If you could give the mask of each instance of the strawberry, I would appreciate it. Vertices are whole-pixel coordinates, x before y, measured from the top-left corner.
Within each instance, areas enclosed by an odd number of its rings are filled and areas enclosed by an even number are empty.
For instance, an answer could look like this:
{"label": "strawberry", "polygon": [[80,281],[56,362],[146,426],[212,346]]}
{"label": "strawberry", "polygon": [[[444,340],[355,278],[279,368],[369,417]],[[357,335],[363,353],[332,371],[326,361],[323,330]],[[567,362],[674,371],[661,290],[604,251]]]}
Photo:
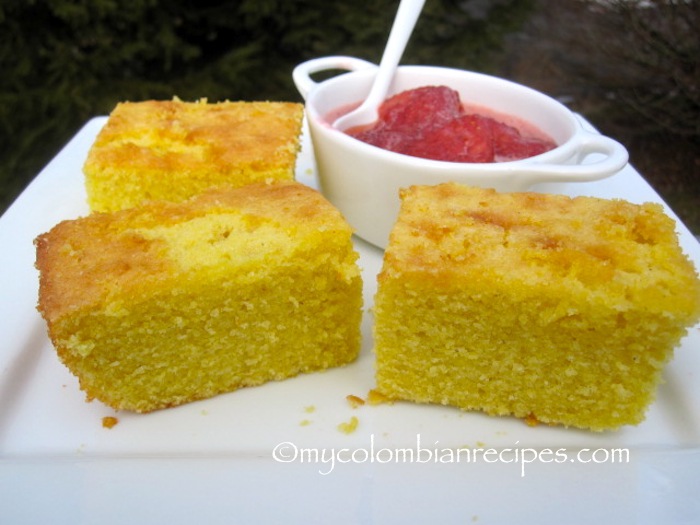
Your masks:
{"label": "strawberry", "polygon": [[359,140],[389,151],[402,152],[406,148],[406,144],[412,142],[412,138],[403,133],[389,130],[381,126],[376,126],[371,128],[359,131],[348,130],[348,133]]}
{"label": "strawberry", "polygon": [[387,99],[379,108],[379,120],[370,128],[350,130],[347,133],[358,139],[384,149],[413,156],[443,161],[481,163],[515,160],[534,156],[554,148],[556,144],[535,138],[524,138],[516,128],[487,117],[476,114],[465,114],[458,92],[445,86],[427,86],[401,92]]}
{"label": "strawberry", "polygon": [[437,160],[457,162],[485,163],[494,161],[491,119],[477,115],[463,115],[425,133],[421,139],[413,142],[405,153],[415,156]]}
{"label": "strawberry", "polygon": [[412,134],[414,137],[421,134],[426,128],[439,126],[455,118],[464,112],[457,92],[445,86],[427,86],[402,92],[386,100],[379,109],[379,117],[382,127],[394,131],[399,131]]}
{"label": "strawberry", "polygon": [[553,149],[555,145],[549,142],[535,138],[526,138],[521,136],[519,131],[515,128],[494,120],[493,123],[493,135],[495,155],[497,161],[505,161],[516,160],[531,157]]}

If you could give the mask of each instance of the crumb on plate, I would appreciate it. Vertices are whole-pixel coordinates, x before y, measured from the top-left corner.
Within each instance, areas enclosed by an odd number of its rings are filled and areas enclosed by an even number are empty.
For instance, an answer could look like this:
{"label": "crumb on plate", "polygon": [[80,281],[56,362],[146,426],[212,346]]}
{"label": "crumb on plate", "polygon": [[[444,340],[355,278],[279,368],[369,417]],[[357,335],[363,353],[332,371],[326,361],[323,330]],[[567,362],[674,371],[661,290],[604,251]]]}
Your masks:
{"label": "crumb on plate", "polygon": [[367,400],[368,404],[372,406],[386,403],[393,404],[393,400],[392,400],[383,394],[372,388],[368,393]]}
{"label": "crumb on plate", "polygon": [[365,400],[358,396],[351,394],[346,396],[346,399],[352,408],[357,408],[364,405],[365,404]]}
{"label": "crumb on plate", "polygon": [[348,422],[343,422],[338,425],[338,429],[342,432],[346,434],[351,434],[357,429],[359,422],[358,417],[352,416]]}
{"label": "crumb on plate", "polygon": [[102,426],[105,428],[110,429],[117,425],[119,421],[118,418],[111,416],[107,416],[102,418]]}

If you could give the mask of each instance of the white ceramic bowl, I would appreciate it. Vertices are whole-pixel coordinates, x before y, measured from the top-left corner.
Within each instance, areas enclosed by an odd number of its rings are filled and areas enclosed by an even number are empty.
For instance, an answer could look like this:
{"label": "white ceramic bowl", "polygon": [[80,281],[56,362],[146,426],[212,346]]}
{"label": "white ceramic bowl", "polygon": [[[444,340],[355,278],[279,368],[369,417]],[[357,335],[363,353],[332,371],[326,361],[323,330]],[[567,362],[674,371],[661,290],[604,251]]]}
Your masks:
{"label": "white ceramic bowl", "polygon": [[[339,209],[361,238],[384,249],[400,208],[399,189],[412,185],[431,185],[449,181],[506,191],[524,191],[541,182],[569,182],[598,180],[616,173],[626,165],[628,158],[627,150],[615,140],[585,130],[571,111],[555,100],[535,90],[503,79],[468,71],[426,66],[399,66],[391,88],[391,94],[418,87],[432,85],[446,85],[458,91],[462,101],[516,117],[534,125],[554,139],[559,146],[545,153],[522,160],[487,164],[446,162],[419,158],[387,151],[360,141],[332,127],[325,117],[334,110],[363,100],[369,91],[376,71],[376,65],[353,57],[332,56],[309,60],[294,68],[293,79],[304,100],[321,192]],[[311,75],[326,70],[345,70],[349,71],[317,83]],[[582,163],[592,153],[598,154],[593,162]]]}

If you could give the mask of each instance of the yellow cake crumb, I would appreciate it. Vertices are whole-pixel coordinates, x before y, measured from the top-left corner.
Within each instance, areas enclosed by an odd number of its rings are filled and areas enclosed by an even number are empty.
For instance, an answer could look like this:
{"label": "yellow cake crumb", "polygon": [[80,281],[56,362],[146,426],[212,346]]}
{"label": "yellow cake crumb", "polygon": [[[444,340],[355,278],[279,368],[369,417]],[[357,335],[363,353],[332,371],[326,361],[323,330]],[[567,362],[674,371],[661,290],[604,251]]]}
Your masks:
{"label": "yellow cake crumb", "polygon": [[36,239],[39,276],[39,310],[46,321],[50,337],[61,360],[78,379],[89,400],[95,398],[116,409],[146,412],[327,368],[345,365],[355,360],[360,350],[360,326],[362,311],[362,282],[352,241],[352,229],[333,206],[315,190],[295,182],[280,182],[273,184],[254,184],[235,189],[213,190],[182,203],[154,203],[113,213],[95,213],[87,217],[63,222]]}
{"label": "yellow cake crumb", "polygon": [[312,423],[311,421],[307,419],[304,419],[299,422],[300,426],[307,426],[311,424]]}
{"label": "yellow cake crumb", "polygon": [[695,268],[679,247],[674,223],[657,203],[634,204],[620,200],[528,193],[505,193],[448,183],[430,187],[418,186],[402,191],[402,207],[385,253],[374,306],[377,391],[391,398],[456,406],[465,410],[481,410],[493,415],[512,415],[544,423],[578,427],[600,431],[640,422],[653,399],[665,364],[671,359],[674,347],[700,317],[700,283]]}
{"label": "yellow cake crumb", "polygon": [[83,170],[90,209],[94,211],[113,211],[132,207],[151,200],[181,201],[217,186],[239,187],[247,184],[294,179],[295,162],[299,149],[303,108],[302,104],[285,102],[231,102],[209,103],[205,99],[195,102],[185,102],[175,99],[170,101],[123,102],[116,106],[89,151]]}
{"label": "yellow cake crumb", "polygon": [[118,418],[111,416],[107,416],[102,418],[102,426],[105,428],[110,429],[117,425],[119,421]]}
{"label": "yellow cake crumb", "polygon": [[348,422],[343,422],[339,424],[337,428],[342,432],[346,434],[350,434],[355,432],[359,424],[359,420],[356,416],[352,416]]}
{"label": "yellow cake crumb", "polygon": [[369,389],[367,397],[367,404],[374,406],[382,404],[392,404],[393,400],[388,397],[375,389]]}
{"label": "yellow cake crumb", "polygon": [[541,423],[533,413],[528,413],[523,419],[526,424],[532,427],[537,426]]}
{"label": "yellow cake crumb", "polygon": [[314,405],[311,405],[304,407],[304,411],[307,413],[311,413],[315,412],[316,408]]}
{"label": "yellow cake crumb", "polygon": [[355,395],[350,394],[346,396],[346,399],[352,408],[357,408],[365,404],[365,401],[361,398]]}

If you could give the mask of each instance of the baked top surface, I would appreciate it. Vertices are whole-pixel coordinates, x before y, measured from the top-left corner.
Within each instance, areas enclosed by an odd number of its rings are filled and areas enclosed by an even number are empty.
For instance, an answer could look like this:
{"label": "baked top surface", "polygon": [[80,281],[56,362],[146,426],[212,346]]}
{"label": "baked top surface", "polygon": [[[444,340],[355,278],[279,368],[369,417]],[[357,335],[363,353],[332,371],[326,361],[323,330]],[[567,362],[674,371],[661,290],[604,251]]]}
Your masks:
{"label": "baked top surface", "polygon": [[295,257],[295,253],[323,244],[338,250],[349,247],[351,230],[338,211],[315,190],[295,182],[278,182],[274,184],[254,184],[234,189],[216,189],[181,203],[156,203],[112,213],[95,213],[83,218],[64,221],[37,238],[37,266],[41,272],[41,309],[50,320],[72,310],[103,300],[107,297],[146,293],[149,287],[160,287],[183,276],[189,277],[205,272],[210,276],[237,269],[237,279],[254,278],[264,260],[276,263]]}
{"label": "baked top surface", "polygon": [[194,172],[213,167],[225,171],[231,168],[252,163],[263,170],[266,165],[293,164],[296,154],[303,106],[297,103],[281,102],[223,102],[212,104],[206,102],[159,101],[150,100],[141,102],[123,102],[116,106],[89,152],[85,167],[87,172],[100,169],[126,167],[148,170],[183,169]]}
{"label": "baked top surface", "polygon": [[535,193],[498,193],[492,190],[447,183],[435,187],[417,186],[403,191],[401,215],[391,236],[384,268],[379,280],[404,275],[416,275],[444,286],[484,279],[505,284],[550,289],[560,285],[567,293],[604,294],[622,302],[638,300],[656,304],[651,307],[677,307],[672,304],[685,296],[688,309],[700,296],[700,288],[695,270],[680,248],[674,231],[675,223],[665,215],[660,205],[652,203],[639,205],[620,200]]}

